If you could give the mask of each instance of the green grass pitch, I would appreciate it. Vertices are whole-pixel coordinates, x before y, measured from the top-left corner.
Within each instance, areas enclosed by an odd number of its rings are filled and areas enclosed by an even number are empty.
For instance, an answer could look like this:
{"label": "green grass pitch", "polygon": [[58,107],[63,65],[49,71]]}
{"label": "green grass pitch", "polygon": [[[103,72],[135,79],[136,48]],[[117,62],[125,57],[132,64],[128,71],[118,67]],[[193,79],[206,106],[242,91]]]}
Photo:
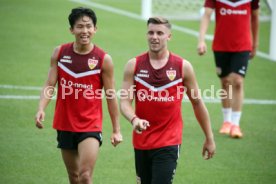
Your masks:
{"label": "green grass pitch", "polygon": [[[276,183],[276,105],[267,105],[245,104],[241,122],[241,126],[244,131],[245,137],[239,141],[217,134],[222,121],[220,106],[218,103],[206,103],[211,117],[218,152],[212,160],[206,162],[201,156],[201,150],[204,138],[193,114],[192,108],[189,103],[183,103],[183,115],[185,123],[181,153],[173,184],[233,184],[265,184]],[[0,7],[1,26],[0,33],[0,85],[42,86],[47,76],[50,57],[55,46],[62,43],[73,41],[74,37],[69,32],[67,17],[71,8],[83,5],[67,0],[0,0]],[[45,129],[39,131],[34,125],[34,117],[37,108],[38,100],[4,99],[0,98],[0,183],[11,184],[68,184],[67,175],[59,151],[56,147],[56,132],[52,128],[52,121],[55,102],[51,102],[46,111]],[[146,26],[144,21],[134,19],[95,8],[98,18],[98,31],[94,40],[96,44],[105,49],[113,58],[115,65],[116,88],[119,89],[122,81],[122,72],[125,64],[130,58],[139,54],[147,49],[146,36]],[[135,184],[135,176],[133,152],[131,137],[131,125],[121,116],[121,128],[125,141],[115,149],[109,142],[111,126],[105,102],[104,103],[104,143],[101,148],[94,175],[94,184]],[[216,76],[212,53],[210,49],[206,56],[200,58],[196,52],[197,38],[187,34],[174,30],[172,39],[169,44],[170,50],[182,56],[191,62],[194,67],[200,87],[205,90],[214,84],[219,89],[219,82]],[[257,99],[276,100],[275,87],[276,63],[257,57],[250,63],[248,74],[245,81],[245,97],[249,99]],[[140,13],[140,0],[97,0],[97,2],[138,14]],[[260,28],[260,51],[268,53],[270,24],[264,21]],[[11,95],[39,95],[39,91],[35,90],[11,89],[0,88],[0,96]],[[198,31],[199,21],[172,21],[177,25],[186,27]],[[209,47],[212,42],[207,42]],[[210,27],[209,33],[213,32]]]}

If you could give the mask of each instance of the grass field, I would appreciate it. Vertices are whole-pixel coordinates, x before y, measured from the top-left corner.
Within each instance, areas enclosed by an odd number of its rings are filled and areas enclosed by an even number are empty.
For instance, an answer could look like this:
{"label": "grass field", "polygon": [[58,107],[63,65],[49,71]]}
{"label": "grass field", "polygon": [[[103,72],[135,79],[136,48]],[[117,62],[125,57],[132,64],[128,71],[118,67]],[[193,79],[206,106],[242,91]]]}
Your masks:
{"label": "grass field", "polygon": [[[173,184],[271,184],[276,182],[276,105],[245,104],[241,124],[245,137],[239,141],[217,134],[222,121],[220,103],[206,103],[211,117],[217,148],[217,154],[211,161],[205,161],[201,156],[201,149],[204,137],[194,116],[191,105],[183,102],[183,115],[185,123],[180,159]],[[55,46],[75,39],[68,31],[67,17],[71,9],[82,4],[66,0],[0,0],[0,15],[1,19],[0,42],[0,85],[31,86],[42,86],[47,76],[50,56]],[[56,132],[51,128],[55,103],[51,102],[46,111],[45,129],[41,130],[36,129],[34,125],[34,118],[39,100],[7,99],[0,98],[0,184],[68,184],[67,175],[59,151],[56,147]],[[145,37],[146,26],[144,21],[139,20],[95,8],[98,18],[98,31],[94,41],[98,45],[106,50],[113,58],[115,65],[116,88],[119,89],[122,81],[122,71],[125,64],[130,58],[139,54],[147,49]],[[109,141],[111,126],[105,103],[104,104],[104,143],[101,148],[94,175],[94,184],[135,184],[135,177],[133,151],[131,140],[131,125],[121,116],[121,127],[124,138],[124,142],[116,148],[112,147]],[[197,56],[196,51],[197,38],[179,31],[173,31],[173,38],[170,43],[170,50],[189,60],[193,65],[201,88],[205,89],[214,84],[219,89],[219,82],[215,74],[212,52],[209,50],[206,56],[202,57]],[[245,95],[246,99],[269,100],[276,100],[276,85],[275,81],[276,69],[276,63],[257,57],[251,62],[245,84]],[[97,0],[97,2],[138,14],[140,10],[140,0]],[[260,34],[260,51],[268,53],[269,35],[269,22],[261,23]],[[8,89],[0,87],[0,97],[9,95],[38,96],[39,90],[15,89]],[[177,25],[182,26],[198,31],[199,22],[194,21],[173,21]],[[211,28],[209,33],[213,33]]]}

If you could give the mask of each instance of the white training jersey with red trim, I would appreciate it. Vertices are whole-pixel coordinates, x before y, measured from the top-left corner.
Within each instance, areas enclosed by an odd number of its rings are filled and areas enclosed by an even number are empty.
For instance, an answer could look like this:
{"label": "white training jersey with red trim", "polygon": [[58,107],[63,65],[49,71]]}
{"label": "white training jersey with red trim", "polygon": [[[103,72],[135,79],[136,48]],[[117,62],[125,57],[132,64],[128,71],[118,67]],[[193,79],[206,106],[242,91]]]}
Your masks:
{"label": "white training jersey with red trim", "polygon": [[233,52],[248,51],[252,51],[251,27],[251,11],[259,8],[259,0],[206,0],[204,6],[215,9],[216,21],[214,39],[212,47],[214,51]]}
{"label": "white training jersey with red trim", "polygon": [[149,121],[150,125],[147,130],[143,131],[142,134],[137,134],[134,130],[133,135],[133,142],[134,148],[139,149],[146,150],[158,148],[166,146],[177,145],[181,144],[182,140],[182,132],[183,124],[181,112],[181,106],[184,92],[182,76],[183,59],[175,54],[170,53],[169,58],[165,66],[159,69],[154,69],[150,63],[148,52],[136,57],[136,64],[134,78],[136,88],[135,93],[135,107],[136,115],[140,118]]}
{"label": "white training jersey with red trim", "polygon": [[94,45],[93,49],[90,53],[83,55],[78,54],[73,51],[73,43],[69,43],[61,46],[60,53],[58,57],[58,93],[57,95],[56,106],[53,124],[53,128],[64,131],[81,132],[89,132],[93,131],[98,132],[102,132],[102,91],[103,85],[101,76],[103,59],[105,55],[104,51]]}

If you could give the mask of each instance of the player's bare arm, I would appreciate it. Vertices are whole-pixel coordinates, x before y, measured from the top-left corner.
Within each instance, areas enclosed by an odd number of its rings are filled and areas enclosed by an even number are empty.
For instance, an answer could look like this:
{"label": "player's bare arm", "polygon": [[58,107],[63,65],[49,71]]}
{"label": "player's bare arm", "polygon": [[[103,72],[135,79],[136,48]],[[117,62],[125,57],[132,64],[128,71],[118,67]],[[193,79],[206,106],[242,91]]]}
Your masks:
{"label": "player's bare arm", "polygon": [[215,153],[216,146],[215,145],[214,139],[211,127],[211,124],[208,112],[206,107],[201,97],[199,89],[193,69],[191,64],[187,61],[183,61],[183,75],[184,86],[185,86],[187,90],[186,92],[192,104],[194,112],[198,122],[200,125],[205,135],[205,141],[203,146],[202,155],[206,158],[204,159],[208,159],[212,158]]}
{"label": "player's bare arm", "polygon": [[45,109],[49,103],[54,94],[55,90],[55,86],[57,82],[57,61],[60,48],[60,46],[56,48],[55,48],[53,53],[51,57],[50,68],[48,73],[48,77],[43,87],[41,92],[39,104],[37,113],[35,117],[35,121],[37,128],[43,128],[43,123],[45,116]]}
{"label": "player's bare arm", "polygon": [[134,70],[136,62],[136,58],[132,58],[126,65],[124,71],[123,84],[122,82],[121,95],[120,108],[122,113],[127,120],[132,123],[133,128],[136,132],[137,133],[142,133],[142,131],[146,130],[149,125],[149,123],[147,120],[141,119],[137,117],[132,106],[132,103],[135,95],[134,80]]}
{"label": "player's bare arm", "polygon": [[250,58],[252,59],[256,54],[259,42],[259,9],[257,9],[252,11],[251,22],[252,38],[252,50],[250,54]]}
{"label": "player's bare arm", "polygon": [[103,84],[106,96],[108,108],[113,128],[113,131],[111,137],[111,142],[113,146],[117,146],[123,139],[120,131],[119,116],[119,109],[118,104],[115,87],[114,72],[114,68],[113,64],[112,59],[107,53],[104,58],[104,60],[102,68],[103,72],[102,73]]}
{"label": "player's bare arm", "polygon": [[205,35],[208,29],[208,28],[212,13],[213,13],[213,9],[209,8],[205,8],[205,10],[202,18],[201,21],[199,33],[198,44],[197,51],[199,55],[204,55],[207,51],[207,46],[205,40]]}

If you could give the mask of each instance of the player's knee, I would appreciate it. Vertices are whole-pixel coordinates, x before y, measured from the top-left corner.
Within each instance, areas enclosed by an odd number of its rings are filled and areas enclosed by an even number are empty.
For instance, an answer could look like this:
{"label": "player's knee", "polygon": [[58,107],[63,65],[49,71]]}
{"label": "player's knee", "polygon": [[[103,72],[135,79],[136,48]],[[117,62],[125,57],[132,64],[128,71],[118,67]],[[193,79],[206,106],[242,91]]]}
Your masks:
{"label": "player's knee", "polygon": [[79,176],[78,172],[68,172],[70,183],[75,184],[79,183]]}
{"label": "player's knee", "polygon": [[229,87],[231,84],[231,78],[230,77],[226,77],[222,79],[221,82],[223,88],[225,89],[229,88]]}
{"label": "player's knee", "polygon": [[84,170],[80,172],[79,181],[82,183],[91,183],[92,179],[92,175],[90,170]]}
{"label": "player's knee", "polygon": [[243,88],[243,77],[241,76],[235,76],[233,79],[233,87],[238,90]]}

